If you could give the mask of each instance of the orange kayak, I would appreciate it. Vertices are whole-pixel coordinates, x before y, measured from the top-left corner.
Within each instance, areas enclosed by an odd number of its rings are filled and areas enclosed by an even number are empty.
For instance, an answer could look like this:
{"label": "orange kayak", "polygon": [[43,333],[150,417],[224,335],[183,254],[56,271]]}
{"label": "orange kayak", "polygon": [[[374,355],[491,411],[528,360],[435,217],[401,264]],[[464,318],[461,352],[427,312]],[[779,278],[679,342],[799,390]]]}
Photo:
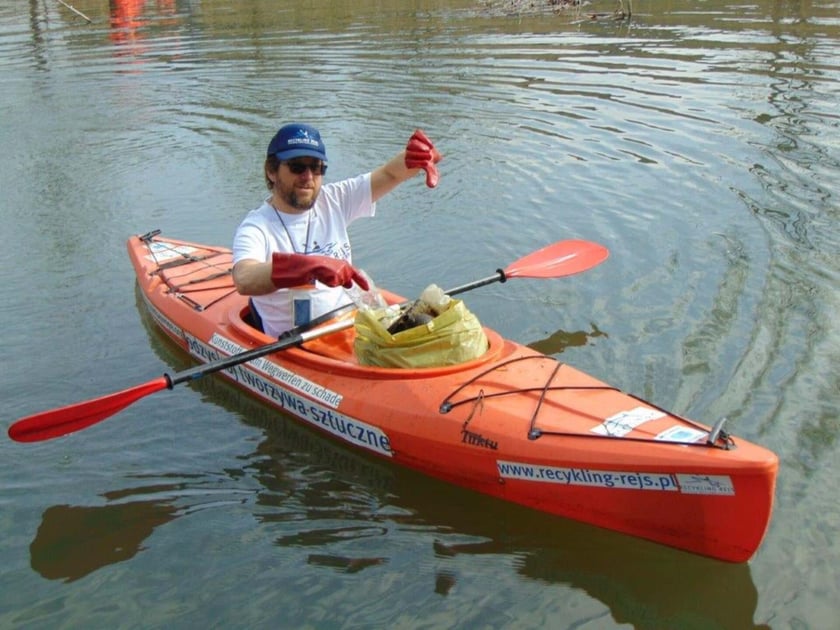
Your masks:
{"label": "orange kayak", "polygon": [[[489,349],[477,359],[457,365],[436,368],[404,369],[360,366],[353,353],[354,327],[333,325],[335,330],[304,344],[227,368],[221,374],[257,397],[335,439],[379,457],[466,488],[546,512],[729,562],[745,562],[754,555],[767,530],[773,506],[778,459],[772,451],[728,434],[721,424],[710,427],[671,413],[485,328]],[[249,304],[232,286],[230,250],[172,239],[152,233],[128,240],[128,250],[146,306],[160,329],[200,363],[215,361],[277,342],[248,324]],[[383,291],[387,301],[402,302],[403,298]]]}

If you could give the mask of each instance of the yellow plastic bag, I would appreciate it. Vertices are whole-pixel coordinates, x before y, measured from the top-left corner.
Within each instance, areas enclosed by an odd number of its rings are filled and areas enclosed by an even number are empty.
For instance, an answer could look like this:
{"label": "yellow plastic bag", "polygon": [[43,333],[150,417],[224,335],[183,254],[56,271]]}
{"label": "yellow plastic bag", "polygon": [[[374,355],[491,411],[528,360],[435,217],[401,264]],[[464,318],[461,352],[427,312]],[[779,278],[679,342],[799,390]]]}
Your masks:
{"label": "yellow plastic bag", "polygon": [[393,310],[386,308],[364,308],[359,310],[354,323],[356,332],[354,351],[360,364],[380,367],[409,368],[436,367],[457,364],[480,357],[488,348],[487,338],[477,317],[467,309],[462,301],[444,296],[445,300],[435,306],[434,312],[439,313],[426,323],[392,334],[388,330],[394,315]]}

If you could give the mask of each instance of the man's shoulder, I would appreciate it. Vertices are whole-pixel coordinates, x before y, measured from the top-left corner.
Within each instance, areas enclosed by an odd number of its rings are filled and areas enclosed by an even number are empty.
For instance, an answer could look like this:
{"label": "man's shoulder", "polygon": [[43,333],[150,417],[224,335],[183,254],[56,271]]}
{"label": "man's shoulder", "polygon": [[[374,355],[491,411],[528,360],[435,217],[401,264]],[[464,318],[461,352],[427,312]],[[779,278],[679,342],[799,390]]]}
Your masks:
{"label": "man's shoulder", "polygon": [[271,216],[273,209],[268,200],[264,200],[261,204],[247,213],[243,219],[242,223],[253,223],[251,222],[261,223]]}
{"label": "man's shoulder", "polygon": [[366,173],[360,175],[324,184],[321,191],[323,199],[330,203],[341,203],[352,197],[370,189],[370,173]]}
{"label": "man's shoulder", "polygon": [[240,243],[241,239],[246,237],[251,238],[256,237],[261,238],[268,230],[268,226],[270,222],[270,216],[266,213],[266,208],[271,209],[273,208],[266,202],[251,210],[243,217],[236,229],[234,235],[234,244]]}

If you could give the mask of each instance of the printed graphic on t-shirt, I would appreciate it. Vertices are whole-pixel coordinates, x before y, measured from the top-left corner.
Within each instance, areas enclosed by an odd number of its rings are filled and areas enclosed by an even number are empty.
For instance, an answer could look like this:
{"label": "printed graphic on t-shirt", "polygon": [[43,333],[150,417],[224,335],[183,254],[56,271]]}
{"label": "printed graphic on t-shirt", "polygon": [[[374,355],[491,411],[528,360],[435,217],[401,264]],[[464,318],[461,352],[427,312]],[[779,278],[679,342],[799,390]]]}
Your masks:
{"label": "printed graphic on t-shirt", "polygon": [[349,242],[345,242],[341,245],[337,241],[333,241],[322,246],[317,241],[313,241],[310,252],[314,254],[328,256],[342,260],[350,260],[351,248]]}

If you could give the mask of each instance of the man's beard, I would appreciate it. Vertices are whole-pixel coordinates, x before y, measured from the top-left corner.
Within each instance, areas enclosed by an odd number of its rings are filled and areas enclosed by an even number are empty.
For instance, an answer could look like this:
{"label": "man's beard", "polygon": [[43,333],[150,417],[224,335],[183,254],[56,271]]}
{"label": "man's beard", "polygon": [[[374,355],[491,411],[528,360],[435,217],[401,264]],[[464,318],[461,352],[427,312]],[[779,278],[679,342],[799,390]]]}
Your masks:
{"label": "man's beard", "polygon": [[316,193],[312,198],[311,202],[304,202],[299,199],[297,194],[293,189],[286,191],[281,186],[280,193],[281,199],[290,206],[300,211],[310,210],[314,205],[318,195]]}

